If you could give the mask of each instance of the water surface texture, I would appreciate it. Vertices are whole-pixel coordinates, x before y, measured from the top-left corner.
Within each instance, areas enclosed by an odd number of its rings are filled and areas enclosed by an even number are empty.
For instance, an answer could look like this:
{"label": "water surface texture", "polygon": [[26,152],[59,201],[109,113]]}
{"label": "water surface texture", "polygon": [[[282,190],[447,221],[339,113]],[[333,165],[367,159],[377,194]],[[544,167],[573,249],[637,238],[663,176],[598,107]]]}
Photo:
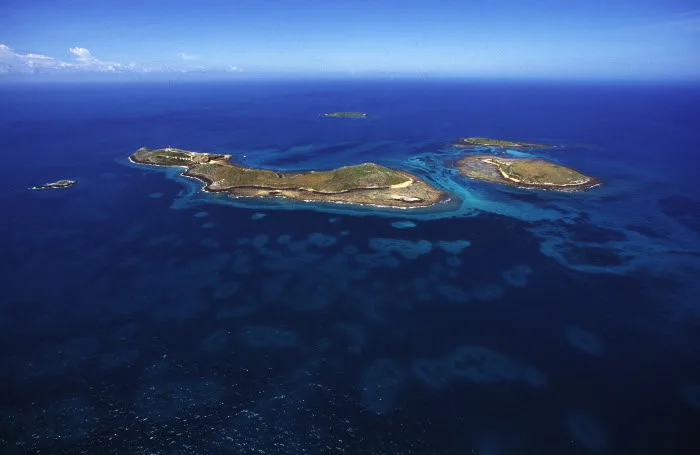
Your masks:
{"label": "water surface texture", "polygon": [[[11,454],[361,454],[365,455],[650,454],[700,453],[700,187],[697,177],[700,145],[700,90],[696,87],[454,82],[352,82],[157,83],[22,85],[0,87],[1,210],[0,452]],[[178,176],[180,171],[133,165],[126,158],[142,145],[229,154],[245,165],[279,170],[324,169],[370,161],[410,171],[454,195],[450,202],[430,209],[396,210],[272,200],[239,200],[201,193],[199,181]],[[459,136],[485,136],[558,145],[546,150],[493,150],[511,156],[540,156],[602,179],[603,185],[578,194],[528,190],[460,178],[449,165],[464,152],[448,145]],[[81,182],[64,190],[29,191],[28,187],[64,178]],[[324,118],[320,114],[335,111],[367,111],[367,119]]]}

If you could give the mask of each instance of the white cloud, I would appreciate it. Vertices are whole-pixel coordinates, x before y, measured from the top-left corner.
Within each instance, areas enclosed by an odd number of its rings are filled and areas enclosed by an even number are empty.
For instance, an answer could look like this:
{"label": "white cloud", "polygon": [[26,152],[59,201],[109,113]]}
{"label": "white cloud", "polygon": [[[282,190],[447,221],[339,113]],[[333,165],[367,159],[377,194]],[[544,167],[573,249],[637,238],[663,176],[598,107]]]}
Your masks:
{"label": "white cloud", "polygon": [[[167,67],[145,66],[134,63],[125,64],[100,60],[91,53],[87,48],[79,47],[71,47],[67,50],[73,56],[72,60],[60,60],[40,53],[24,53],[16,51],[4,44],[0,44],[0,74],[27,73],[87,72],[120,73],[192,72],[215,72],[219,71],[234,72],[240,72],[241,69],[231,65],[227,65],[223,67],[214,67],[188,64],[181,67]],[[183,52],[178,52],[178,57],[185,61],[196,60],[197,56]]]}
{"label": "white cloud", "polygon": [[0,72],[7,73],[41,73],[63,71],[123,72],[141,72],[147,69],[133,63],[126,65],[114,62],[102,61],[93,56],[88,49],[80,47],[72,47],[68,50],[74,57],[74,61],[62,61],[46,55],[35,53],[25,53],[17,52],[5,44],[0,44]]}
{"label": "white cloud", "polygon": [[6,45],[0,43],[0,67],[2,67],[2,72],[9,73],[18,71],[23,72],[33,72],[39,70],[52,68],[57,62],[51,57],[41,54],[32,53],[22,54],[16,53]]}
{"label": "white cloud", "polygon": [[179,52],[178,51],[177,56],[183,60],[193,60],[197,59],[197,56],[195,55],[184,52]]}
{"label": "white cloud", "polygon": [[68,51],[75,55],[77,60],[83,62],[89,62],[97,60],[93,57],[88,49],[79,47],[71,47]]}
{"label": "white cloud", "polygon": [[43,60],[54,60],[53,58],[45,55],[29,53],[24,55],[24,58],[30,59]]}
{"label": "white cloud", "polygon": [[141,72],[145,69],[133,63],[127,65],[119,63],[103,61],[94,57],[88,49],[80,47],[69,47],[69,52],[75,56],[77,63],[73,64],[75,69],[104,72]]}

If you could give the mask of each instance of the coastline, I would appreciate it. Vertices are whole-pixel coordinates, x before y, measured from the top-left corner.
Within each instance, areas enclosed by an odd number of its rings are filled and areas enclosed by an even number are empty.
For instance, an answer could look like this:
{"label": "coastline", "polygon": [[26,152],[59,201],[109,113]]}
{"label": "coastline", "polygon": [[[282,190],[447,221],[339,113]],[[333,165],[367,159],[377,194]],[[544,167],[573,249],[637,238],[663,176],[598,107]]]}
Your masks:
{"label": "coastline", "polygon": [[[406,181],[393,185],[362,188],[352,188],[345,190],[333,192],[325,192],[311,189],[295,187],[283,188],[274,188],[262,186],[239,186],[231,188],[215,189],[210,188],[215,182],[202,175],[192,175],[188,173],[197,166],[189,165],[163,165],[135,160],[132,153],[128,158],[129,162],[136,165],[145,165],[160,168],[169,168],[176,167],[184,169],[180,176],[193,179],[202,184],[200,191],[213,194],[225,194],[230,198],[268,199],[287,199],[291,201],[296,201],[310,203],[317,203],[342,204],[389,209],[427,209],[453,200],[450,194],[433,186],[428,183],[405,171],[393,169],[391,170],[406,176]],[[439,193],[436,200],[426,204],[425,199],[406,196],[395,196],[396,204],[384,204],[360,201],[339,200],[333,196],[348,195],[354,193],[366,193],[381,190],[387,190],[407,188],[415,184],[424,185]],[[301,197],[303,194],[318,195],[314,198]],[[262,193],[268,194],[245,194],[246,191]],[[291,193],[295,193],[300,196],[295,198]]]}
{"label": "coastline", "polygon": [[521,141],[512,141],[487,138],[475,137],[473,138],[458,138],[455,142],[451,143],[453,147],[462,148],[473,148],[482,147],[503,149],[506,148],[523,148],[536,149],[551,148],[556,147],[550,144],[544,144]]}
{"label": "coastline", "polygon": [[[455,164],[460,174],[468,178],[493,183],[498,183],[525,189],[534,189],[567,192],[582,192],[598,186],[602,186],[602,181],[598,178],[586,175],[573,168],[552,163],[546,160],[538,159],[543,164],[552,165],[565,168],[578,174],[586,178],[586,181],[571,183],[565,183],[561,184],[548,182],[534,183],[528,183],[513,177],[506,173],[502,168],[499,162],[495,161],[492,156],[482,155],[469,155],[456,160]],[[475,160],[480,163],[484,163],[489,166],[497,173],[497,178],[484,173],[475,172],[469,165]],[[509,158],[509,160],[517,161],[519,159]]]}
{"label": "coastline", "polygon": [[[584,189],[588,189],[601,184],[599,181],[595,184],[595,178],[586,176],[587,180],[583,182],[579,182],[567,184],[556,184],[547,182],[543,182],[538,184],[530,184],[517,179],[509,175],[495,162],[488,159],[485,159],[481,161],[494,165],[504,179],[511,182],[517,186],[525,188],[531,188],[533,187],[538,188],[542,186],[554,188],[565,191],[568,190],[575,190],[579,188]],[[569,168],[579,173],[581,173],[575,169]]]}

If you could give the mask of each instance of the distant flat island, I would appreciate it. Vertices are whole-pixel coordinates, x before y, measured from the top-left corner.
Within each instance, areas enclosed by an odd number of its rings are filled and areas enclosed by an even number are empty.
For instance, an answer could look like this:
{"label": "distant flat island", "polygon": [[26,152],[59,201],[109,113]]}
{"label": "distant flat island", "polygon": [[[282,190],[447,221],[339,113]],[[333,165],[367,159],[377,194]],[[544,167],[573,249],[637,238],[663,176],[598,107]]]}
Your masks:
{"label": "distant flat island", "polygon": [[69,187],[74,185],[78,183],[78,182],[74,180],[63,179],[55,182],[46,183],[44,184],[36,186],[29,188],[33,190],[48,189],[61,189]]}
{"label": "distant flat island", "polygon": [[458,170],[465,176],[480,180],[522,187],[568,191],[581,191],[602,184],[597,178],[587,176],[573,169],[538,158],[513,158],[479,154],[481,155],[469,155],[458,160],[456,164]]}
{"label": "distant flat island", "polygon": [[552,146],[546,144],[542,144],[520,141],[514,141],[495,139],[483,137],[468,137],[464,138],[459,138],[456,140],[454,145],[460,147],[476,147],[480,146],[485,147],[511,147],[534,148],[547,148]]}
{"label": "distant flat island", "polygon": [[224,192],[241,197],[280,197],[303,201],[319,201],[405,208],[430,206],[448,199],[448,194],[435,188],[412,174],[371,163],[342,167],[332,170],[322,171],[279,172],[271,170],[251,168],[231,163],[231,155],[192,152],[174,148],[155,149],[141,148],[129,157],[132,162],[149,165],[186,167],[183,175],[196,178],[206,183],[205,191]]}
{"label": "distant flat island", "polygon": [[324,113],[323,116],[328,117],[354,118],[363,118],[368,116],[368,114],[361,112],[354,112],[350,111],[348,112],[338,112]]}

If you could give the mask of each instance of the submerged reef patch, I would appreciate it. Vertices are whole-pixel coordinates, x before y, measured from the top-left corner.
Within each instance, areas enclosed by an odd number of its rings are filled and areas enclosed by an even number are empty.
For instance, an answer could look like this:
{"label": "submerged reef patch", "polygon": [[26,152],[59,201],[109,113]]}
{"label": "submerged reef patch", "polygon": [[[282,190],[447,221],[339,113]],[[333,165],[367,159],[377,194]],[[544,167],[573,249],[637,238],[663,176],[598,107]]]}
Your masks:
{"label": "submerged reef patch", "polygon": [[455,302],[461,303],[465,303],[469,301],[469,295],[461,289],[455,286],[443,283],[438,285],[437,290],[440,295],[446,299]]}
{"label": "submerged reef patch", "polygon": [[700,200],[696,199],[692,199],[684,196],[675,195],[660,199],[657,203],[659,208],[664,214],[699,234],[700,232],[700,217],[697,216],[700,211]]}
{"label": "submerged reef patch", "polygon": [[459,380],[486,384],[504,382],[522,382],[534,388],[542,388],[547,386],[548,378],[536,367],[519,362],[490,348],[482,346],[459,346],[441,357],[431,358],[419,358],[412,361],[411,371],[421,382],[431,388],[440,388],[452,381]]}
{"label": "submerged reef patch", "polygon": [[358,264],[364,267],[371,268],[394,268],[400,266],[400,261],[396,258],[390,255],[381,253],[361,253],[354,256],[355,259]]}
{"label": "submerged reef patch", "polygon": [[505,282],[509,285],[515,287],[526,287],[529,281],[529,276],[534,272],[530,266],[523,264],[521,264],[516,266],[511,269],[506,270],[502,272],[502,277]]}
{"label": "submerged reef patch", "polygon": [[457,255],[461,253],[465,249],[471,245],[471,241],[461,240],[456,240],[452,241],[438,241],[437,246],[446,252]]}
{"label": "submerged reef patch", "polygon": [[445,263],[450,267],[458,267],[462,265],[462,261],[456,256],[450,256],[446,258]]}
{"label": "submerged reef patch", "polygon": [[395,221],[391,223],[391,226],[398,229],[407,229],[416,227],[417,225],[416,223],[411,221],[406,220],[402,220],[400,221]]}
{"label": "submerged reef patch", "polygon": [[476,286],[473,290],[472,294],[475,299],[481,301],[490,301],[497,300],[501,298],[505,295],[505,289],[501,285],[492,283],[490,284],[484,284]]}
{"label": "submerged reef patch", "polygon": [[486,383],[521,380],[534,387],[542,387],[548,384],[547,378],[536,368],[522,364],[489,348],[481,346],[462,346],[454,350],[444,358],[452,374],[456,377],[479,383]]}
{"label": "submerged reef patch", "polygon": [[269,240],[269,236],[266,234],[258,234],[252,238],[251,243],[256,249],[263,249],[267,244]]}
{"label": "submerged reef patch", "polygon": [[421,256],[429,253],[432,249],[432,242],[425,240],[419,240],[414,242],[409,240],[386,238],[372,238],[369,242],[370,248],[379,252],[386,253],[395,252],[407,259],[416,259]]}
{"label": "submerged reef patch", "polygon": [[424,384],[433,389],[439,389],[446,385],[452,378],[451,372],[447,366],[446,362],[441,358],[418,358],[413,361],[411,365],[411,370],[416,377]]}
{"label": "submerged reef patch", "polygon": [[308,243],[319,248],[326,248],[331,246],[337,242],[337,238],[336,237],[319,233],[313,233],[308,236]]}

